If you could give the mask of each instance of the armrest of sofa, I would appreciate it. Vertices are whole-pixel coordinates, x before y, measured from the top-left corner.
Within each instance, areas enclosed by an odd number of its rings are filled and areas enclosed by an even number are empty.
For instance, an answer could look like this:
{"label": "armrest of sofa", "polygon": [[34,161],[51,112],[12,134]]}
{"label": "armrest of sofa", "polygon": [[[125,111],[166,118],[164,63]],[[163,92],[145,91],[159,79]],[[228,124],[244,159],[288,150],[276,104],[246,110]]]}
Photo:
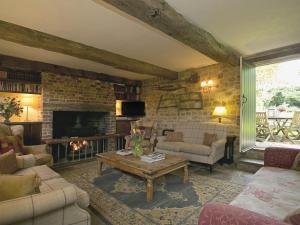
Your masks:
{"label": "armrest of sofa", "polygon": [[19,169],[23,169],[35,166],[36,162],[36,160],[34,156],[35,155],[29,154],[27,155],[18,155],[16,156],[17,162],[17,166]]}
{"label": "armrest of sofa", "polygon": [[220,152],[220,151],[223,152],[225,151],[225,145],[227,140],[225,139],[227,138],[222,138],[224,139],[220,139],[212,143],[212,149],[217,151]]}
{"label": "armrest of sofa", "polygon": [[73,186],[69,186],[64,188],[54,191],[32,195],[20,198],[4,201],[0,202],[0,212],[4,212],[0,214],[0,224],[3,225],[15,224],[15,223],[26,220],[31,219],[42,215],[55,210],[62,209],[66,206],[76,203],[77,199],[76,191]]}
{"label": "armrest of sofa", "polygon": [[157,143],[159,143],[165,141],[166,137],[167,136],[158,136],[156,137]]}
{"label": "armrest of sofa", "polygon": [[47,146],[46,144],[42,144],[40,145],[24,146],[24,151],[25,149],[26,154],[48,154],[47,150]]}
{"label": "armrest of sofa", "polygon": [[199,218],[198,225],[230,225],[234,224],[245,225],[249,225],[253,224],[258,225],[288,225],[285,223],[266,216],[244,209],[234,206],[221,203],[207,203],[203,208],[200,214]]}
{"label": "armrest of sofa", "polygon": [[275,167],[290,169],[292,166],[295,159],[297,155],[300,151],[300,149],[287,148],[275,147],[268,147],[270,148],[266,148],[264,154],[264,166]]}

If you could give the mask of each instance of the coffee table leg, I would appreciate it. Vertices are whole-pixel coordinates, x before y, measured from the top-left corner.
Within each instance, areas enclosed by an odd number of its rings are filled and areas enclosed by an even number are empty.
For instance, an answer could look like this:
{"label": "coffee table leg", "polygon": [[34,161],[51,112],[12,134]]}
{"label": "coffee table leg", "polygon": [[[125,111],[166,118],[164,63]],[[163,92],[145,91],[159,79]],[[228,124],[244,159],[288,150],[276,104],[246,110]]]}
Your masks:
{"label": "coffee table leg", "polygon": [[188,180],[188,166],[187,165],[183,167],[183,183],[186,183]]}
{"label": "coffee table leg", "polygon": [[153,199],[153,180],[151,179],[147,179],[147,202],[151,202]]}
{"label": "coffee table leg", "polygon": [[98,160],[98,175],[102,175],[102,171],[103,161],[99,159]]}

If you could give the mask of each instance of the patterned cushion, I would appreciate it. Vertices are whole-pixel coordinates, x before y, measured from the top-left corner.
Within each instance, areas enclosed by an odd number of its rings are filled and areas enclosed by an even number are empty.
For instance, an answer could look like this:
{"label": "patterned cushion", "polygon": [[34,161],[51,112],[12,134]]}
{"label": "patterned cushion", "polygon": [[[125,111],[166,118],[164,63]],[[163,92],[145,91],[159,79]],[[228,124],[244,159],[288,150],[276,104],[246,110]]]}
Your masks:
{"label": "patterned cushion", "polygon": [[11,143],[3,142],[2,144],[0,140],[0,155],[8,152],[11,150],[14,150],[14,145]]}
{"label": "patterned cushion", "polygon": [[16,155],[13,150],[10,151],[1,155],[0,156],[0,174],[11,174],[17,171],[18,169]]}
{"label": "patterned cushion", "polygon": [[9,199],[13,199],[40,192],[39,191],[38,188],[41,182],[40,178],[35,174],[30,174],[32,175],[17,176],[19,175],[4,175],[0,176],[0,201],[8,200]]}
{"label": "patterned cushion", "polygon": [[139,126],[138,129],[145,131],[144,132],[144,139],[149,140],[151,138],[152,134],[152,127]]}
{"label": "patterned cushion", "polygon": [[169,132],[167,135],[166,139],[164,140],[167,142],[183,142],[183,133],[181,132]]}
{"label": "patterned cushion", "polygon": [[300,152],[299,152],[296,157],[293,164],[292,169],[300,171]]}
{"label": "patterned cushion", "polygon": [[7,149],[11,148],[12,145],[13,147],[13,148],[16,153],[20,153],[23,154],[25,153],[24,150],[21,138],[18,136],[7,136],[3,137],[0,137],[1,148],[5,149],[0,151],[5,151]]}
{"label": "patterned cushion", "polygon": [[277,167],[281,168],[290,169],[293,165],[294,161],[296,157],[299,152],[299,149],[286,148],[276,147],[270,147],[265,149],[264,158],[264,166],[271,167]]}
{"label": "patterned cushion", "polygon": [[213,142],[217,141],[217,134],[214,134],[204,133],[203,145],[210,146],[211,146]]}
{"label": "patterned cushion", "polygon": [[286,222],[293,225],[300,225],[300,208],[297,209],[288,215],[287,216],[284,220],[284,222]]}

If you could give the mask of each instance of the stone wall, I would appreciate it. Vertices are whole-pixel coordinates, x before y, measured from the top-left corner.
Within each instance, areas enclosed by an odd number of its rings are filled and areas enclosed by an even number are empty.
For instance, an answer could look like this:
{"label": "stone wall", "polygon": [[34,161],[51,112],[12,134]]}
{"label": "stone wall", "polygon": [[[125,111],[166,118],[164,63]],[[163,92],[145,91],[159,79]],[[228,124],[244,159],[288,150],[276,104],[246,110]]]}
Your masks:
{"label": "stone wall", "polygon": [[48,73],[42,73],[42,82],[43,88],[42,93],[43,113],[42,111],[43,119],[42,138],[45,139],[52,138],[52,131],[53,111],[85,111],[108,112],[107,116],[105,119],[109,125],[106,133],[115,133],[116,126],[115,125],[115,98],[113,84],[108,82],[103,82],[98,80],[94,80],[83,78],[77,78],[69,76],[64,76]]}
{"label": "stone wall", "polygon": [[[229,65],[221,64],[217,64],[209,66],[181,72],[177,81],[171,81],[157,78],[143,81],[141,97],[146,103],[146,118],[158,121],[158,131],[160,135],[163,129],[171,128],[171,130],[178,121],[212,121],[217,122],[217,118],[212,117],[212,113],[216,105],[225,104],[229,115],[222,119],[222,122],[228,125],[230,134],[239,136],[239,118],[240,76],[239,67],[233,67]],[[171,99],[173,98],[180,102],[179,96],[183,94],[186,96],[193,96],[193,94],[187,95],[190,93],[199,93],[201,89],[200,81],[211,79],[214,81],[214,86],[210,93],[202,93],[203,109],[178,109],[169,102],[169,107],[157,109],[160,99]],[[174,85],[176,90],[164,91],[160,90],[162,86],[170,85],[170,83]],[[194,82],[190,79],[192,75],[197,76],[198,81]],[[235,150],[238,154],[238,139],[236,142]]]}

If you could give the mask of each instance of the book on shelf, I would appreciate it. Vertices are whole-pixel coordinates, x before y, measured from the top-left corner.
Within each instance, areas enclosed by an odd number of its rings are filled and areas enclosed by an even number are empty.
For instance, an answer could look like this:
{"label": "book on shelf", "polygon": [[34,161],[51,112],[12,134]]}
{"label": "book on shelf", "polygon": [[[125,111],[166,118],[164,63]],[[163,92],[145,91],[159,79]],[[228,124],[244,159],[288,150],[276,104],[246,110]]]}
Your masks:
{"label": "book on shelf", "polygon": [[165,159],[165,155],[164,153],[160,153],[156,152],[148,155],[145,155],[141,156],[141,160],[148,163],[151,163],[163,160]]}

